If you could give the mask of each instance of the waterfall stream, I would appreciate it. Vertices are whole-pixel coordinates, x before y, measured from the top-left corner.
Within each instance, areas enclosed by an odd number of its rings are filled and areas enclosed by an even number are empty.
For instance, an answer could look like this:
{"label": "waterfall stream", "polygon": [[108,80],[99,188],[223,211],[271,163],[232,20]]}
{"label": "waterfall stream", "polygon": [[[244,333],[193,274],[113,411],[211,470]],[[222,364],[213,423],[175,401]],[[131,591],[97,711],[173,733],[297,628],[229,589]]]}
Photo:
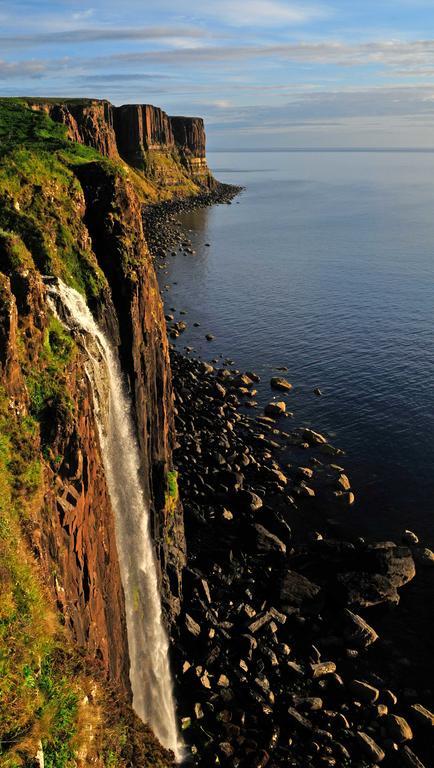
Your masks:
{"label": "waterfall stream", "polygon": [[174,696],[168,654],[168,639],[163,625],[154,551],[150,532],[149,513],[140,478],[141,464],[138,443],[131,413],[130,402],[125,390],[118,357],[104,333],[99,329],[83,297],[58,279],[46,281],[50,304],[63,324],[69,329],[86,354],[85,372],[91,382],[105,474],[115,519],[117,547],[125,601],[130,663],[130,677],[133,695],[133,707],[141,719],[149,724],[162,745],[173,750],[178,760],[182,760],[182,747],[176,724]]}

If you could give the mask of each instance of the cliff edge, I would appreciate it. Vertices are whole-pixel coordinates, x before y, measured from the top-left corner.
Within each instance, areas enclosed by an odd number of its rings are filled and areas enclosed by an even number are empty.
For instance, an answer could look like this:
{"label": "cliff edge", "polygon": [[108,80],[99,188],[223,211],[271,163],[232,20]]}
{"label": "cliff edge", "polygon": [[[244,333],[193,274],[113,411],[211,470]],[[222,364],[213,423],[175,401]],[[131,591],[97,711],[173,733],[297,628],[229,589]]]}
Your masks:
{"label": "cliff edge", "polygon": [[117,107],[107,101],[91,100],[49,101],[51,100],[27,100],[32,109],[42,111],[53,120],[66,126],[68,138],[96,149],[101,155],[115,159],[121,158],[127,163],[146,177],[147,181],[157,186],[156,195],[159,199],[165,194],[169,196],[194,194],[199,187],[202,191],[213,189],[215,182],[206,162],[206,138],[203,119],[195,117],[170,117],[160,108],[147,104],[130,104]]}

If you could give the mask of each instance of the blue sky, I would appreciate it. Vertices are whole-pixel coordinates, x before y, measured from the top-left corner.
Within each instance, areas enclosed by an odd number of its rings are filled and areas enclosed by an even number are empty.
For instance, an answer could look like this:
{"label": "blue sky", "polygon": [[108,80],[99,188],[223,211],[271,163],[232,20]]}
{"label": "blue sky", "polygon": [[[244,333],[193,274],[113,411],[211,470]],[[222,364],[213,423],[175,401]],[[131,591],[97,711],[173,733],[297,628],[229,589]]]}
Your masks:
{"label": "blue sky", "polygon": [[434,146],[434,0],[314,0],[305,2],[286,0],[94,0],[79,2],[74,0],[0,0],[0,95],[77,96],[106,98],[116,103],[154,103],[172,114],[198,114],[206,118],[210,148],[238,147],[365,146]]}

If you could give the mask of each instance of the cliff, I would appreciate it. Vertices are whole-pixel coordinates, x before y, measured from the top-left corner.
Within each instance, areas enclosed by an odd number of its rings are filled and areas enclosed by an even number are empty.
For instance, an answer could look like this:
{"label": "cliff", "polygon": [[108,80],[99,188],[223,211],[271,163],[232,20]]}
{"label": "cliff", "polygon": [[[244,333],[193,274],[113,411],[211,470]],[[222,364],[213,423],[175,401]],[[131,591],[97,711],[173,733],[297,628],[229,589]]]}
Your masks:
{"label": "cliff", "polygon": [[146,104],[125,105],[117,107],[106,101],[90,100],[77,100],[54,102],[30,99],[29,104],[33,109],[43,111],[55,121],[65,125],[70,139],[94,148],[105,157],[120,158],[145,176],[147,180],[157,184],[159,198],[165,190],[168,196],[184,195],[194,193],[198,189],[212,189],[215,182],[208,168],[206,158],[206,138],[203,120],[199,118],[181,117],[169,117],[162,109]]}
{"label": "cliff", "polygon": [[[0,731],[0,765],[24,765],[41,747],[51,766],[76,765],[171,765],[171,758],[132,713],[123,589],[120,580],[113,514],[102,462],[90,384],[84,373],[83,354],[50,310],[43,275],[58,276],[85,295],[87,303],[116,343],[134,403],[141,448],[144,485],[151,511],[166,622],[173,622],[180,608],[181,573],[185,557],[182,517],[174,484],[171,453],[173,440],[172,391],[164,317],[154,270],[142,228],[141,200],[148,189],[144,173],[136,177],[119,158],[112,107],[107,102],[51,105],[33,110],[17,100],[0,100],[0,570],[3,594],[0,641],[2,711],[9,712]],[[141,130],[155,142],[170,128],[162,116],[153,123],[153,112],[143,108]],[[65,761],[57,762],[61,744]],[[200,189],[189,179],[189,191]]]}
{"label": "cliff", "polygon": [[176,145],[179,149],[182,160],[192,175],[196,178],[203,178],[205,185],[209,172],[206,159],[206,137],[203,119],[195,117],[171,117],[170,120]]}

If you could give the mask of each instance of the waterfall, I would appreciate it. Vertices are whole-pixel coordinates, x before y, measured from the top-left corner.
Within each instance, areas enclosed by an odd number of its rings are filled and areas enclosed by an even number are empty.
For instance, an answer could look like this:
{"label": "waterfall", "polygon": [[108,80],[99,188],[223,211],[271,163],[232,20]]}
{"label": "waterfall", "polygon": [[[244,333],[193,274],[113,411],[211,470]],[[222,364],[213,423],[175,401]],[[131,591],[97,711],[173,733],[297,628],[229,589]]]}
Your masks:
{"label": "waterfall", "polygon": [[125,601],[130,663],[130,677],[133,695],[133,707],[141,719],[149,724],[162,745],[173,750],[178,760],[182,760],[182,747],[177,730],[173,689],[168,654],[168,639],[163,625],[155,559],[149,521],[149,513],[142,486],[140,454],[129,401],[125,388],[117,355],[107,337],[98,327],[83,297],[76,291],[57,279],[46,281],[50,304],[63,324],[69,329],[86,354],[85,372],[91,383],[104,467],[110,497],[115,519],[117,547]]}

